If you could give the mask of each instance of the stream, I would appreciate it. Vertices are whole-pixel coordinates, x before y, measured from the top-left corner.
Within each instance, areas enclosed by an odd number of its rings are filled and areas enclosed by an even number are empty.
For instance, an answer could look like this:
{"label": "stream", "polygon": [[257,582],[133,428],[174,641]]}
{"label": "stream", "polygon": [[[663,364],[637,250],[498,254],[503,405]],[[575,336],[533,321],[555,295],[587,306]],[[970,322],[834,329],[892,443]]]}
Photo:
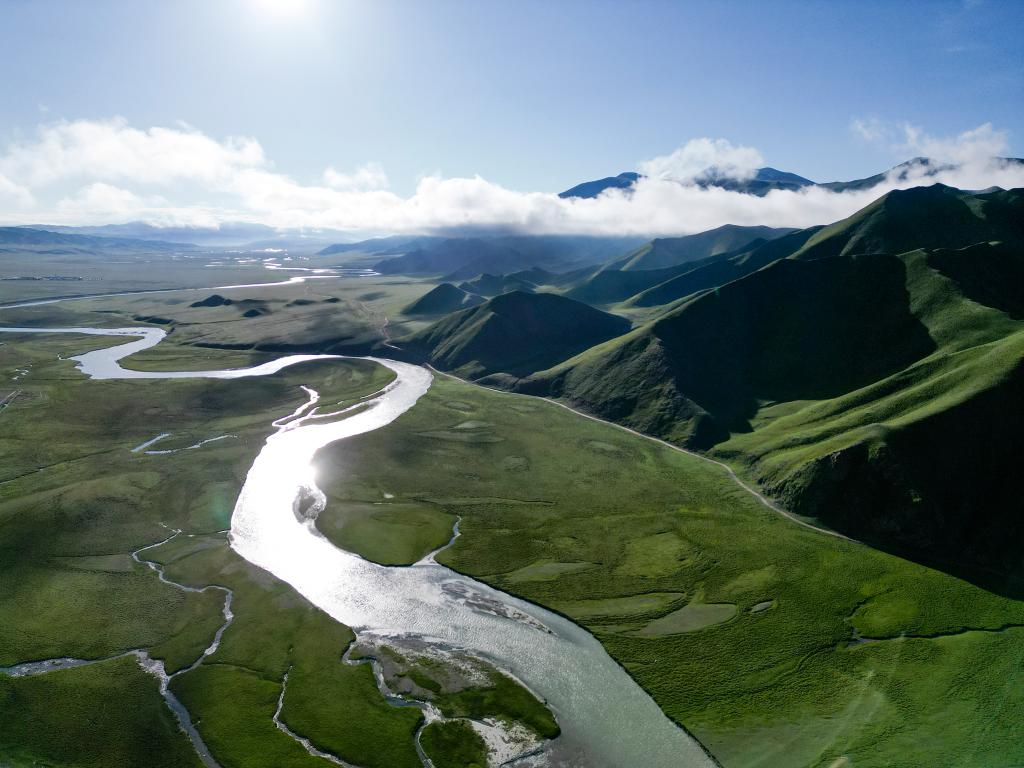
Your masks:
{"label": "stream", "polygon": [[[365,357],[397,374],[394,382],[366,400],[355,414],[331,422],[314,417],[315,391],[305,388],[310,400],[288,417],[279,419],[249,471],[234,508],[229,536],[231,547],[249,562],[272,573],[363,639],[415,638],[433,646],[467,650],[513,675],[549,704],[563,732],[530,765],[606,768],[680,768],[716,765],[697,741],[670,720],[590,633],[563,617],[457,573],[427,558],[410,567],[383,567],[336,547],[315,529],[315,517],[326,501],[316,483],[312,463],[316,451],[327,444],[385,427],[415,405],[431,386],[432,376],[424,367],[382,358]],[[253,368],[178,372],[134,371],[120,367],[121,358],[159,344],[166,332],[157,328],[0,328],[0,332],[81,334],[130,337],[134,340],[71,358],[83,373],[95,379],[234,378],[272,374],[288,366],[309,360],[346,358],[335,355],[289,355]],[[230,622],[230,602],[224,616]],[[207,653],[215,651],[219,635]],[[181,722],[187,733],[192,724]]]}

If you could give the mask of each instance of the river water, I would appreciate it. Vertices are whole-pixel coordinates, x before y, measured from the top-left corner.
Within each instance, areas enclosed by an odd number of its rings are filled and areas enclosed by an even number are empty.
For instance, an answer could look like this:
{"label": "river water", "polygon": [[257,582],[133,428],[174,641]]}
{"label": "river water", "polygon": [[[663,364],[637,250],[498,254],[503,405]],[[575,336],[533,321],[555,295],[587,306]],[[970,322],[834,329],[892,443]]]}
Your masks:
{"label": "river water", "polygon": [[[426,368],[382,358],[367,358],[393,371],[397,378],[352,415],[332,422],[310,418],[316,393],[310,393],[310,407],[279,423],[250,468],[233,511],[230,544],[244,558],[286,582],[314,604],[364,637],[415,637],[440,647],[463,649],[488,660],[515,676],[549,703],[563,731],[540,760],[542,765],[605,768],[680,768],[715,765],[697,741],[670,720],[588,632],[564,618],[445,568],[429,558],[410,567],[384,567],[337,548],[318,532],[309,516],[297,513],[299,497],[316,511],[325,501],[315,482],[312,461],[317,450],[329,443],[382,428],[411,408],[429,389],[432,379]],[[133,371],[120,367],[121,358],[158,344],[165,335],[161,328],[5,328],[0,331],[31,333],[73,333],[133,337],[132,341],[72,358],[86,375],[99,379],[210,378],[227,379],[271,374],[296,363],[317,359],[341,359],[332,355],[292,355],[249,369],[178,372]]]}

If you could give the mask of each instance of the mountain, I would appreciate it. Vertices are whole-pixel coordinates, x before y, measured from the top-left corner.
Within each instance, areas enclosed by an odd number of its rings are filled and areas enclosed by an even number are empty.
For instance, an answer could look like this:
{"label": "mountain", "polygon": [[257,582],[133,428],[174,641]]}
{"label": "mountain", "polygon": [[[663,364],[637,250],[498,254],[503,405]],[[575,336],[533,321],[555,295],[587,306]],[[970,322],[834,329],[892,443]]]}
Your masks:
{"label": "mountain", "polygon": [[[482,274],[503,274],[536,268],[555,271],[564,271],[584,265],[593,265],[610,259],[637,245],[642,240],[634,237],[555,236],[502,235],[504,236],[432,238],[410,241],[401,254],[379,261],[374,268],[384,274],[409,274],[444,275],[447,281],[470,280]],[[359,250],[357,243],[351,250]]]}
{"label": "mountain", "polygon": [[[751,179],[739,180],[719,174],[712,168],[694,180],[695,185],[702,187],[717,187],[762,196],[774,189],[796,190],[815,183],[796,174],[767,167],[757,169]],[[630,190],[643,175],[633,172],[625,172],[614,176],[582,183],[560,193],[559,198],[595,198],[607,189],[619,189]]]}
{"label": "mountain", "polygon": [[354,242],[334,243],[320,250],[317,255],[330,255],[354,252],[383,255],[398,255],[425,246],[443,239],[429,236],[411,236],[401,235],[375,238]]}
{"label": "mountain", "polygon": [[0,250],[6,251],[26,249],[65,253],[90,253],[116,251],[182,251],[194,249],[193,244],[117,237],[104,237],[63,233],[30,227],[0,227]]}
{"label": "mountain", "polygon": [[851,216],[824,228],[808,241],[795,257],[805,259],[852,253],[883,252],[898,253],[918,248],[959,248],[986,240],[1017,241],[1024,239],[1024,196],[1020,190],[1002,191],[974,194],[939,184],[931,186],[892,191]]}
{"label": "mountain", "polygon": [[582,183],[560,193],[559,198],[594,198],[607,189],[613,188],[622,189],[629,189],[642,176],[637,172],[624,172],[615,176]]}
{"label": "mountain", "polygon": [[482,274],[471,280],[460,283],[459,287],[465,291],[489,297],[516,290],[533,292],[539,285],[517,275],[528,275],[531,271],[522,271],[508,275],[502,275]]}
{"label": "mountain", "polygon": [[[917,179],[933,177],[942,171],[955,170],[957,166],[951,163],[943,163],[924,157],[916,157],[897,165],[887,171],[861,179],[843,182],[828,182],[817,185],[835,192],[858,191],[870,189],[888,180],[904,183],[913,178]],[[1000,157],[993,160],[1010,165],[1024,165],[1024,159]]]}
{"label": "mountain", "polygon": [[666,281],[689,269],[689,265],[681,265],[659,269],[650,269],[630,271],[622,271],[610,265],[589,270],[568,285],[563,294],[573,299],[594,305],[612,304],[628,298],[651,287]]}
{"label": "mountain", "polygon": [[[733,281],[758,270],[777,260],[792,255],[822,228],[813,227],[803,230],[799,230],[766,242],[762,240],[755,241],[738,253],[725,254],[717,258],[712,258],[686,264],[675,270],[676,274],[628,298],[626,305],[633,307],[651,307],[669,304],[699,292],[715,288]],[[629,274],[647,274],[641,272]]]}
{"label": "mountain", "polygon": [[72,235],[82,235],[107,238],[165,241],[220,248],[240,247],[248,249],[271,247],[299,249],[319,247],[342,238],[344,233],[328,230],[279,230],[265,225],[242,222],[225,222],[215,226],[160,226],[138,221],[121,224],[74,227],[41,225],[34,228]]}
{"label": "mountain", "polygon": [[737,250],[758,240],[771,240],[796,230],[789,228],[775,228],[764,226],[740,226],[727,224],[708,231],[681,237],[657,238],[643,245],[612,266],[623,271],[656,269],[673,266]]}
{"label": "mountain", "polygon": [[671,279],[692,282],[660,298],[684,296],[651,322],[514,382],[499,382],[523,392],[557,397],[604,418],[720,456],[744,470],[790,510],[880,547],[963,576],[995,589],[1024,595],[1022,506],[1014,478],[1024,457],[1024,195],[1024,189],[974,194],[938,185],[891,193],[847,219],[827,227],[794,233],[696,270],[721,269],[714,277],[682,274]]}
{"label": "mountain", "polygon": [[627,320],[558,295],[513,291],[493,298],[476,307],[456,312],[404,340],[402,345],[421,354],[437,367],[474,379],[497,373],[519,376],[549,367],[589,347],[626,332],[631,327]]}
{"label": "mountain", "polygon": [[442,283],[404,308],[401,312],[406,315],[435,315],[446,314],[483,303],[484,299],[480,296],[466,291],[449,283]]}
{"label": "mountain", "polygon": [[629,253],[624,257],[582,274],[566,286],[564,295],[591,304],[600,305],[620,302],[697,268],[726,258],[772,239],[778,238],[795,230],[726,225],[707,232],[676,238],[658,238]]}
{"label": "mountain", "polygon": [[[903,285],[901,267],[889,256],[862,256],[803,262],[785,259],[709,293],[704,293],[648,325],[537,377],[550,391],[624,423],[702,449],[726,439],[731,432],[748,430],[761,402],[820,399],[834,396],[893,372],[932,351],[926,335],[900,300]],[[886,303],[886,311],[863,312],[865,305]]]}
{"label": "mountain", "polygon": [[[773,190],[797,190],[809,187],[816,187],[836,192],[868,190],[887,181],[903,183],[914,179],[932,177],[943,171],[953,170],[958,166],[950,163],[943,163],[924,157],[917,157],[899,164],[888,170],[862,179],[817,183],[795,174],[767,167],[757,169],[752,178],[739,180],[722,175],[712,167],[692,181],[702,188],[715,187],[761,196]],[[636,173],[622,173],[617,176],[581,183],[559,194],[562,198],[594,198],[605,190],[613,188],[629,190],[642,176]],[[1024,158],[993,158],[1000,163],[1015,165],[1024,165]]]}

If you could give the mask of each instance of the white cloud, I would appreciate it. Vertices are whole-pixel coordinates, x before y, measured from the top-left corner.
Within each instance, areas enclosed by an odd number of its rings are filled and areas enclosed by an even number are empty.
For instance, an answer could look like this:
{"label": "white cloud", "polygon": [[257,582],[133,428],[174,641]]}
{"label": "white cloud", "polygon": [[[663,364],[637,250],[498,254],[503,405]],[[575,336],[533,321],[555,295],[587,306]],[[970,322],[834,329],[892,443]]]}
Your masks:
{"label": "white cloud", "polygon": [[17,208],[22,208],[31,206],[35,201],[33,195],[27,188],[16,183],[1,173],[0,174],[0,205],[8,205]]}
{"label": "white cloud", "polygon": [[754,148],[734,145],[726,139],[697,138],[691,140],[668,155],[659,156],[639,164],[640,171],[650,177],[688,182],[710,171],[716,176],[741,180],[751,178],[759,167],[764,165],[762,155]]}
{"label": "white cloud", "polygon": [[881,120],[876,117],[870,118],[858,118],[853,120],[850,127],[852,131],[865,141],[872,142],[878,141],[888,136],[888,128]]}
{"label": "white cloud", "polygon": [[76,120],[55,122],[41,127],[35,140],[12,144],[0,159],[0,172],[33,186],[50,184],[63,179],[76,178],[107,182],[125,180],[145,184],[161,185],[183,180],[214,183],[227,179],[241,169],[266,166],[262,149],[256,140],[248,137],[229,137],[221,143],[184,124],[175,128],[157,127],[142,130],[131,127],[124,118],[116,117],[105,121]]}
{"label": "white cloud", "polygon": [[333,166],[329,166],[324,172],[323,177],[324,183],[331,188],[343,190],[369,190],[386,189],[389,185],[388,178],[382,166],[376,162],[370,162],[358,168],[353,173],[348,174],[337,171]]}
{"label": "white cloud", "polygon": [[[133,192],[102,182],[95,182],[78,190],[74,195],[62,198],[56,204],[56,209],[63,214],[85,216],[92,220],[101,219],[112,221],[122,221],[136,217],[143,211],[151,207]],[[160,200],[152,201],[159,206]]]}
{"label": "white cloud", "polygon": [[904,130],[904,148],[961,163],[930,178],[916,172],[907,178],[890,177],[884,185],[867,191],[838,194],[813,187],[797,191],[773,191],[762,198],[688,183],[712,165],[722,174],[743,178],[763,163],[759,151],[720,139],[698,139],[639,166],[647,175],[629,193],[611,189],[595,199],[561,199],[556,194],[513,191],[479,177],[447,179],[436,173],[419,179],[413,195],[403,197],[388,189],[382,166],[372,162],[346,174],[329,166],[314,184],[303,183],[274,169],[255,138],[234,137],[218,140],[186,125],[137,129],[118,118],[102,121],[64,121],[42,126],[34,140],[15,143],[0,153],[0,219],[30,223],[101,223],[139,219],[158,224],[215,224],[222,221],[256,221],[279,227],[311,227],[386,232],[423,232],[477,227],[510,229],[534,233],[672,235],[692,233],[728,223],[801,227],[834,221],[856,211],[889,189],[940,182],[968,188],[1024,186],[1024,170],[991,161],[991,153],[1006,150],[1005,135],[986,124],[950,139],[936,139],[919,130]]}
{"label": "white cloud", "polygon": [[903,146],[907,152],[939,161],[943,163],[966,164],[988,163],[992,158],[1007,154],[1008,137],[1005,131],[995,130],[991,123],[985,123],[975,128],[965,131],[953,137],[939,138],[928,135],[919,127],[908,124],[902,125],[905,141]]}

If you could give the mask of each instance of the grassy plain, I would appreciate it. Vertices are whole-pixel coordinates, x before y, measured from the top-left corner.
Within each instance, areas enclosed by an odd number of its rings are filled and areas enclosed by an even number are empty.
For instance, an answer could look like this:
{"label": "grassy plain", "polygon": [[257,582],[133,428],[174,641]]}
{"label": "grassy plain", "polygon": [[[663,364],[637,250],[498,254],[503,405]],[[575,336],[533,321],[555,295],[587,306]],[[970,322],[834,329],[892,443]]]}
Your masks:
{"label": "grassy plain", "polygon": [[[716,466],[537,399],[498,393],[440,377],[417,406],[388,427],[322,450],[319,469],[333,498],[378,499],[385,489],[396,503],[432,504],[441,512],[460,515],[462,535],[438,559],[500,588],[562,611],[590,629],[673,718],[685,724],[727,766],[829,766],[843,758],[858,766],[1014,764],[1024,758],[1015,723],[1024,717],[1024,603],[998,596],[956,578],[858,544],[798,526],[764,507]],[[736,606],[713,623],[656,624],[686,604]],[[473,421],[475,440],[447,439],[466,421]]]}
{"label": "grassy plain", "polygon": [[[5,456],[0,485],[0,666],[60,656],[100,659],[144,647],[173,673],[197,660],[222,622],[223,592],[186,593],[160,581],[154,572],[132,560],[129,553],[182,529],[184,533],[141,556],[165,564],[170,578],[198,587],[216,583],[234,590],[234,619],[217,651],[195,670],[175,678],[171,686],[190,710],[215,758],[224,766],[324,765],[272,722],[286,673],[290,674],[280,719],[324,748],[365,766],[418,766],[412,737],[420,718],[418,712],[391,708],[378,693],[369,668],[344,666],[340,658],[353,636],[284,585],[233,555],[224,537],[238,489],[273,420],[308,399],[299,384],[315,385],[326,403],[348,401],[383,387],[393,374],[364,361],[306,363],[271,377],[225,381],[90,381],[81,376],[69,361],[56,359],[111,343],[110,338],[2,335],[0,368],[28,369],[4,394],[17,393],[0,412],[0,448]],[[157,692],[157,681],[141,670],[132,656],[24,679],[0,676],[0,700],[6,716],[0,730],[0,759],[23,764],[110,766],[139,765],[196,765],[196,756]],[[165,445],[181,445],[228,432],[237,437],[169,455],[148,455],[130,450],[162,432],[172,432]],[[167,360],[189,352],[171,347]]]}

